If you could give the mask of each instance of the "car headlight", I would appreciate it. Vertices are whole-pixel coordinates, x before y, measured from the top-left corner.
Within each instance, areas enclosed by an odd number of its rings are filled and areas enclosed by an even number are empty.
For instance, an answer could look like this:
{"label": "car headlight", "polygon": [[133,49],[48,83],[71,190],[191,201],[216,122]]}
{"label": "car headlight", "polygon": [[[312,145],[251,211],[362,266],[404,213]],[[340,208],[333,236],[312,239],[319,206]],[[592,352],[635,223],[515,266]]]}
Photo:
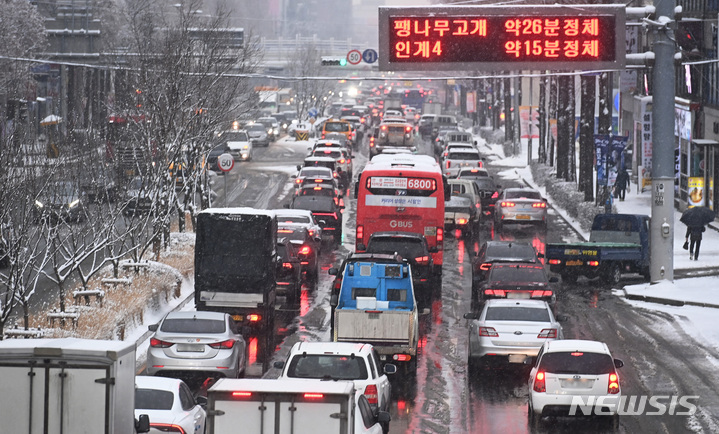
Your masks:
{"label": "car headlight", "polygon": [[39,208],[43,208],[44,206],[44,204],[38,200],[35,201],[35,206]]}
{"label": "car headlight", "polygon": [[80,201],[81,200],[77,199],[68,204],[68,208],[73,208],[77,206],[80,202]]}
{"label": "car headlight", "polygon": [[288,124],[286,123],[285,122],[282,126],[283,129],[287,129],[288,128]]}
{"label": "car headlight", "polygon": [[268,129],[267,133],[270,134],[272,134],[273,130],[272,129]]}

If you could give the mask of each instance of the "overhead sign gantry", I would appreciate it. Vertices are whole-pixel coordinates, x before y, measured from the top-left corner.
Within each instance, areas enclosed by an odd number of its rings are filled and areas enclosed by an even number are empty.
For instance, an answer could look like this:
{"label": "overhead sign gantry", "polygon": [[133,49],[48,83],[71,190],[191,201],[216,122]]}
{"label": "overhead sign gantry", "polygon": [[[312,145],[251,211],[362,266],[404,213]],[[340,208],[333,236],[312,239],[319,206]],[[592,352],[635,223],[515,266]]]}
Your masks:
{"label": "overhead sign gantry", "polygon": [[547,5],[384,7],[379,7],[379,69],[383,71],[454,70],[487,71],[514,70],[560,70],[569,71],[591,69],[622,69],[625,64],[625,5]]}

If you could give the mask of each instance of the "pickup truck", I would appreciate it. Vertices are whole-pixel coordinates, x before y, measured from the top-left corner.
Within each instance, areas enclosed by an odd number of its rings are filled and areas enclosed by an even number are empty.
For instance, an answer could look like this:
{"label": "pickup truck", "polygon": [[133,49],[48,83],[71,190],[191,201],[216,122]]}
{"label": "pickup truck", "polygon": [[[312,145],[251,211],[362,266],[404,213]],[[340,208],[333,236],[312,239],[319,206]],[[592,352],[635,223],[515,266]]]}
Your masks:
{"label": "pickup truck", "polygon": [[645,279],[649,279],[650,254],[649,244],[650,240],[650,217],[646,215],[622,214],[597,214],[593,221],[589,242],[575,243],[547,243],[545,256],[552,272],[560,274],[563,280],[571,283],[576,282],[579,275],[592,279],[598,277],[607,284],[615,285],[620,281],[622,273],[640,273]]}
{"label": "pickup truck", "polygon": [[311,381],[292,379],[234,379],[222,378],[211,386],[207,393],[208,399],[207,411],[208,419],[207,434],[225,434],[239,432],[258,434],[312,434],[316,433],[339,434],[361,433],[372,434],[380,434],[383,430],[382,425],[390,422],[390,414],[385,411],[374,413],[366,397],[361,394],[356,394],[355,385],[352,381]]}
{"label": "pickup truck", "polygon": [[[415,298],[410,264],[404,262],[388,263],[367,260],[348,264],[343,272],[339,294],[333,295],[330,304],[334,306],[333,325],[333,342],[359,342],[373,344],[383,363],[394,363],[402,374],[415,375],[417,366],[418,334],[418,311]],[[331,269],[330,274],[338,274],[336,269]]]}

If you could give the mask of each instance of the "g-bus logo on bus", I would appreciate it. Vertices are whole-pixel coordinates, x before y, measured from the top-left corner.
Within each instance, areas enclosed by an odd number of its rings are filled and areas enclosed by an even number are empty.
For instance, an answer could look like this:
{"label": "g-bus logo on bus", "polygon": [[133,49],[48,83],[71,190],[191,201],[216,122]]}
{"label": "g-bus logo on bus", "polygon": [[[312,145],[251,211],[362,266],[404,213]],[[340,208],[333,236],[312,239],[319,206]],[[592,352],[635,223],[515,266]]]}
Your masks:
{"label": "g-bus logo on bus", "polygon": [[442,69],[510,70],[527,69],[581,69],[587,67],[616,67],[625,63],[624,30],[624,8],[617,5],[565,6],[533,6],[507,8],[487,7],[380,8],[380,70]]}

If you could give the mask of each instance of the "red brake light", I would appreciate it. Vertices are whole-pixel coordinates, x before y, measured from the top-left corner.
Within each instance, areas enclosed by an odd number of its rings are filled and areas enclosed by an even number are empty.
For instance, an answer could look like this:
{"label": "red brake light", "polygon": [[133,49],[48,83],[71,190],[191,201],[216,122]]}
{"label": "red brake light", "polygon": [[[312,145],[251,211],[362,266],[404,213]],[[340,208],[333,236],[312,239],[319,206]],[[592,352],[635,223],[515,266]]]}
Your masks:
{"label": "red brake light", "polygon": [[482,263],[480,266],[480,270],[484,271],[488,271],[491,269],[492,265],[491,263]]}
{"label": "red brake light", "polygon": [[535,378],[533,389],[535,392],[539,392],[542,393],[546,392],[545,377],[545,376],[544,372],[538,372]]}
{"label": "red brake light", "polygon": [[252,396],[252,392],[237,391],[236,392],[232,392],[232,396],[234,397],[238,397],[247,398]]}
{"label": "red brake light", "polygon": [[215,349],[230,349],[234,348],[235,340],[231,339],[220,342],[211,344],[208,345],[212,348]]}
{"label": "red brake light", "polygon": [[363,240],[364,233],[363,235],[364,229],[363,225],[358,225],[356,228],[356,239],[358,243],[362,241],[360,240]]}
{"label": "red brake light", "polygon": [[261,315],[257,314],[251,314],[247,315],[247,320],[250,322],[259,322],[261,319]]}
{"label": "red brake light", "polygon": [[387,130],[387,126],[386,125],[382,125],[384,126],[381,126],[381,130],[385,131]]}
{"label": "red brake light", "polygon": [[324,395],[320,393],[306,393],[302,396],[306,399],[323,399]]}
{"label": "red brake light", "polygon": [[440,246],[440,245],[443,241],[443,235],[444,229],[442,228],[437,228],[437,233],[436,238],[438,245],[439,248]]}
{"label": "red brake light", "polygon": [[294,231],[290,229],[278,229],[277,232],[280,233],[294,233]]}
{"label": "red brake light", "polygon": [[484,292],[486,296],[506,297],[506,290],[490,289],[488,289],[484,291]]}
{"label": "red brake light", "polygon": [[428,256],[423,256],[419,257],[416,257],[415,260],[416,264],[421,265],[428,265],[430,257]]}
{"label": "red brake light", "polygon": [[311,252],[311,248],[308,246],[303,245],[300,249],[299,248],[298,254],[305,255],[309,255]]}
{"label": "red brake light", "polygon": [[156,429],[161,432],[176,433],[184,434],[187,432],[180,426],[175,424],[161,423],[150,423],[150,427]]}
{"label": "red brake light", "polygon": [[364,394],[370,404],[378,404],[378,393],[376,385],[369,385],[364,389]]}
{"label": "red brake light", "polygon": [[321,179],[315,179],[314,182],[317,183],[321,183],[324,181]]}
{"label": "red brake light", "polygon": [[599,261],[589,261],[586,263],[590,266],[599,266]]}
{"label": "red brake light", "polygon": [[533,290],[531,293],[531,297],[533,298],[550,297],[554,294],[551,290]]}
{"label": "red brake light", "polygon": [[557,338],[557,329],[551,328],[547,328],[549,329],[544,329],[538,334],[537,338]]}
{"label": "red brake light", "polygon": [[344,164],[345,162],[345,160],[344,159],[340,159],[339,162],[340,164]]}
{"label": "red brake light", "polygon": [[546,203],[542,202],[537,202],[539,203],[535,203],[531,206],[534,208],[546,208]]}
{"label": "red brake light", "polygon": [[410,126],[406,126],[405,128],[405,132],[410,132],[412,131],[412,127]]}
{"label": "red brake light", "polygon": [[288,269],[292,269],[293,267],[293,265],[292,264],[288,262],[284,262],[283,264],[283,268]]}
{"label": "red brake light", "polygon": [[502,201],[501,204],[502,207],[514,207],[515,205],[515,203],[511,202]]}
{"label": "red brake light", "polygon": [[496,331],[493,327],[480,327],[479,330],[479,336],[492,337],[499,337],[498,333]]}
{"label": "red brake light", "polygon": [[491,198],[493,199],[497,199],[499,195],[500,194],[496,191],[492,194]]}
{"label": "red brake light", "polygon": [[174,343],[160,340],[155,338],[151,338],[150,342],[150,346],[154,348],[168,348],[175,344]]}
{"label": "red brake light", "polygon": [[322,188],[318,186],[313,188],[315,190],[321,190]]}
{"label": "red brake light", "polygon": [[478,161],[478,167],[482,168],[483,167],[483,163],[482,161]]}
{"label": "red brake light", "polygon": [[571,354],[571,356],[579,357],[583,356],[583,352],[573,352],[569,354]]}
{"label": "red brake light", "polygon": [[393,355],[393,360],[403,362],[410,361],[411,359],[411,355],[405,354],[397,354]]}
{"label": "red brake light", "polygon": [[610,394],[618,394],[619,390],[618,377],[616,373],[612,373],[609,377],[608,392]]}
{"label": "red brake light", "polygon": [[561,260],[557,259],[551,259],[548,261],[550,265],[557,265],[561,264]]}
{"label": "red brake light", "polygon": [[456,220],[458,225],[463,225],[467,224],[468,220],[463,218],[460,218]]}

